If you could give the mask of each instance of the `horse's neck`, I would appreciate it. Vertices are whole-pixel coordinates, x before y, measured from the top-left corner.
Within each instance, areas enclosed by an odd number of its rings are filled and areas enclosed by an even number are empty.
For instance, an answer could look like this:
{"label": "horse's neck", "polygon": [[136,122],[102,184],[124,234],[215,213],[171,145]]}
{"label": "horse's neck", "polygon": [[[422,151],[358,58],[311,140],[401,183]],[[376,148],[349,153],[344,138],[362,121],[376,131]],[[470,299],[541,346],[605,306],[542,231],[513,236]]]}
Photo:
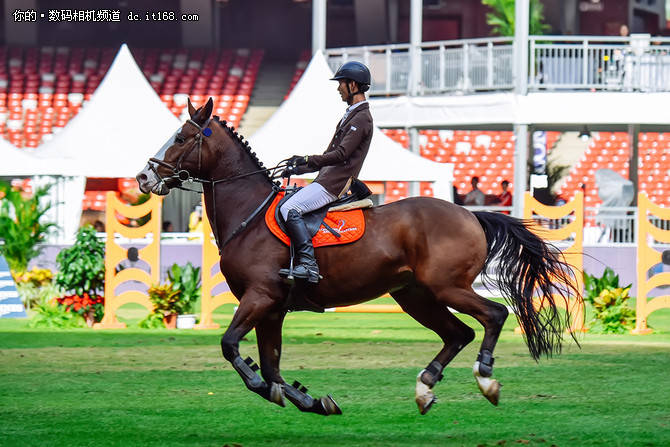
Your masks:
{"label": "horse's neck", "polygon": [[211,227],[215,233],[219,244],[224,244],[245,220],[249,218],[252,214],[272,192],[272,184],[264,179],[259,179],[254,176],[232,182],[223,182],[204,189],[204,198]]}

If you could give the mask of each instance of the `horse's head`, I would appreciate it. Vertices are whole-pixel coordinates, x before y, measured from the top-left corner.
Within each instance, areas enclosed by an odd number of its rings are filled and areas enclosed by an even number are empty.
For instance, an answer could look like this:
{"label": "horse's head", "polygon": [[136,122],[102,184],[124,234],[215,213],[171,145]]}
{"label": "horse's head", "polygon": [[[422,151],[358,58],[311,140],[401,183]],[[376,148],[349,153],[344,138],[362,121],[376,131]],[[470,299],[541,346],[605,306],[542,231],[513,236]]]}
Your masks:
{"label": "horse's head", "polygon": [[214,132],[220,132],[220,126],[208,127],[210,123],[213,109],[213,101],[211,97],[205,105],[196,110],[189,100],[188,105],[190,117],[170,138],[136,177],[141,191],[146,194],[150,192],[160,195],[167,195],[171,189],[190,179],[202,179],[205,167],[213,164],[213,152],[205,149],[210,145],[205,143],[205,139],[212,136]]}

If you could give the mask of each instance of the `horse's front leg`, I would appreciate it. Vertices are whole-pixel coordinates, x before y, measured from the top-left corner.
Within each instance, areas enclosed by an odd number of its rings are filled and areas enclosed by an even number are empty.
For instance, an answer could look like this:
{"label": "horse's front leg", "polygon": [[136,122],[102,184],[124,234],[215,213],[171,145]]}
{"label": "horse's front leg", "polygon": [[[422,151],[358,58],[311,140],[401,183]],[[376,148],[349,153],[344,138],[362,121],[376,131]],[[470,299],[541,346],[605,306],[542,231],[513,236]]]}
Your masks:
{"label": "horse's front leg", "polygon": [[[240,301],[240,305],[233,318],[221,341],[222,352],[225,359],[229,361],[240,376],[248,389],[258,394],[265,399],[281,406],[285,406],[284,394],[282,384],[283,380],[271,381],[269,385],[257,373],[259,368],[249,356],[245,361],[239,354],[239,343],[242,338],[262,321],[266,318],[276,304],[274,300],[251,291],[245,294]],[[259,337],[259,350],[261,354],[262,364],[266,364],[266,369],[271,370],[272,360],[266,359],[267,355],[260,347],[260,335]],[[279,354],[277,355],[275,369],[278,375]],[[283,316],[278,323],[280,333]]]}
{"label": "horse's front leg", "polygon": [[279,365],[281,356],[282,338],[282,328],[285,312],[267,315],[256,327],[256,331],[260,356],[261,374],[267,383],[276,384],[282,384],[285,397],[296,406],[299,410],[323,415],[343,414],[340,408],[330,395],[317,399],[307,394],[307,389],[299,383],[295,381],[292,386],[285,382],[280,373]]}

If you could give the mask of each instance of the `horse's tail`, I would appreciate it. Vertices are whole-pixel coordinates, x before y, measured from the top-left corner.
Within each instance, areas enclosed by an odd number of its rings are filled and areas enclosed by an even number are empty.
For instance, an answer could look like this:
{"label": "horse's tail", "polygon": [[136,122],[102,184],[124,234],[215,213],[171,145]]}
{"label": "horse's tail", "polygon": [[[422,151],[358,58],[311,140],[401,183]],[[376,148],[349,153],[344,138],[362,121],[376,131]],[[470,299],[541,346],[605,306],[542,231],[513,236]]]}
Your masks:
{"label": "horse's tail", "polygon": [[[488,246],[488,252],[482,276],[486,284],[496,284],[505,299],[515,312],[525,336],[525,340],[532,356],[536,360],[543,355],[549,356],[555,352],[561,352],[564,330],[570,326],[570,315],[559,313],[555,299],[566,300],[566,309],[570,308],[567,302],[570,296],[581,299],[581,293],[576,289],[572,280],[573,270],[565,261],[561,253],[550,243],[540,238],[527,228],[530,223],[501,213],[487,212],[474,212],[485,232]],[[496,272],[495,276],[488,273],[488,267],[496,260]],[[534,306],[534,297],[538,298],[540,306]]]}

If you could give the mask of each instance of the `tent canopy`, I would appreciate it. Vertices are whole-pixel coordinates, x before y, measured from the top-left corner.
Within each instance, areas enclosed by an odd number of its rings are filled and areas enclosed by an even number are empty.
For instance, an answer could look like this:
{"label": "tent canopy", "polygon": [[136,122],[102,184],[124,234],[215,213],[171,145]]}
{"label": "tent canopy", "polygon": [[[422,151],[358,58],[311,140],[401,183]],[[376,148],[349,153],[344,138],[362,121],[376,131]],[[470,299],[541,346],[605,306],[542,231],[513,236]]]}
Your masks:
{"label": "tent canopy", "polygon": [[26,151],[17,148],[4,139],[0,138],[0,173],[0,177],[7,177],[14,176],[18,177],[38,175],[51,174],[59,169],[54,166],[53,160],[41,159],[32,156]]}
{"label": "tent canopy", "polygon": [[[266,165],[272,166],[284,159],[296,154],[306,155],[323,153],[331,139],[337,123],[341,118],[346,108],[336,91],[338,83],[328,80],[334,76],[322,53],[317,52],[313,57],[304,74],[290,95],[273,115],[249,140],[254,150]],[[359,177],[363,180],[372,181],[444,181],[450,183],[453,178],[453,165],[433,162],[407,151],[375,127],[369,152]],[[443,197],[450,197],[450,192],[445,195],[439,194]]]}
{"label": "tent canopy", "polygon": [[70,121],[62,131],[34,151],[36,157],[57,160],[58,172],[49,173],[70,176],[105,177],[134,177],[182,123],[165,107],[138,67],[125,43],[121,48],[107,74],[90,100],[77,116]]}

